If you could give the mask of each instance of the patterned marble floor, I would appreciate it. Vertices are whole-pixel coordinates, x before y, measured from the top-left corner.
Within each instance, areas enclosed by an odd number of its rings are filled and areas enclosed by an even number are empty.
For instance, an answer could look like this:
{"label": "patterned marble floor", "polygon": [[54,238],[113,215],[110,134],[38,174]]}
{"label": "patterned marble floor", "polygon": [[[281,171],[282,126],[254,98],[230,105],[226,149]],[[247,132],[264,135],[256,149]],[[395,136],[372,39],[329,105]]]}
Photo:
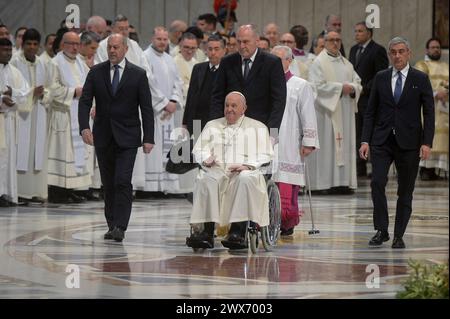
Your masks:
{"label": "patterned marble floor", "polygon": [[[448,262],[449,254],[449,191],[447,182],[417,182],[413,206],[413,215],[404,238],[407,246],[406,250],[391,250],[390,241],[380,248],[368,248],[367,241],[373,234],[369,181],[363,179],[356,194],[351,196],[315,196],[313,200],[314,220],[320,234],[308,235],[311,225],[309,207],[305,206],[306,213],[292,238],[281,240],[273,251],[267,253],[261,248],[256,256],[245,252],[230,252],[222,246],[218,237],[214,249],[195,253],[184,244],[189,231],[188,223],[191,205],[186,199],[135,201],[130,225],[122,244],[102,239],[105,228],[101,202],[94,202],[78,205],[8,208],[0,209],[0,290],[0,298],[140,298],[163,299],[210,298],[218,299],[279,298],[284,299],[307,298],[354,298],[363,299],[394,298],[408,272],[407,263],[409,259],[418,259],[433,263]],[[392,178],[388,186],[389,208],[393,214],[395,210],[395,183]],[[379,285],[369,279],[379,271]],[[306,205],[307,199],[302,197],[300,201]],[[391,216],[391,229],[393,229],[393,215]]]}

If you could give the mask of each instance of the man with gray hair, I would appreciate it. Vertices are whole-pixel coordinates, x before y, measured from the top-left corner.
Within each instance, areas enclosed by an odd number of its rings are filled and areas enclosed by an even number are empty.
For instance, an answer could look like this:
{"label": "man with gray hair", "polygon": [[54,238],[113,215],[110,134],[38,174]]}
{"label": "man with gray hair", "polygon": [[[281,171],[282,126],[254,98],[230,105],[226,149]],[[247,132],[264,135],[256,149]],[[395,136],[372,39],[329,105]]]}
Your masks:
{"label": "man with gray hair", "polygon": [[293,59],[291,47],[283,46],[276,46],[272,49],[272,53],[280,58],[282,62],[287,84],[287,92],[286,105],[279,133],[279,143],[275,145],[275,154],[278,155],[273,180],[276,182],[280,192],[281,206],[281,235],[292,235],[295,227],[300,221],[301,211],[298,204],[298,195],[300,187],[305,185],[305,157],[319,147],[316,116],[314,105],[314,95],[313,90],[309,83],[305,80],[292,74],[290,70],[290,66]]}
{"label": "man with gray hair", "polygon": [[86,30],[89,31],[96,33],[100,38],[100,40],[103,40],[107,35],[106,30],[107,32],[107,26],[106,22],[104,18],[100,16],[93,16],[88,19],[88,20],[86,24]]}
{"label": "man with gray hair", "polygon": [[94,64],[94,57],[98,48],[99,44],[101,40],[100,36],[96,33],[88,31],[86,31],[81,34],[80,39],[80,56],[85,63],[90,69]]}
{"label": "man with gray hair", "polygon": [[359,151],[361,158],[367,160],[370,154],[372,165],[372,177],[371,186],[372,192],[374,228],[377,232],[369,242],[369,246],[379,246],[390,239],[388,231],[389,219],[387,201],[385,191],[390,166],[394,162],[397,172],[398,185],[394,237],[391,248],[406,248],[403,238],[412,210],[412,198],[420,160],[427,160],[430,155],[434,135],[435,117],[433,91],[429,78],[426,74],[411,67],[409,63],[411,56],[410,46],[407,40],[400,37],[396,37],[389,42],[388,52],[392,67],[377,73],[374,79],[368,104],[365,114],[361,141],[361,146]]}

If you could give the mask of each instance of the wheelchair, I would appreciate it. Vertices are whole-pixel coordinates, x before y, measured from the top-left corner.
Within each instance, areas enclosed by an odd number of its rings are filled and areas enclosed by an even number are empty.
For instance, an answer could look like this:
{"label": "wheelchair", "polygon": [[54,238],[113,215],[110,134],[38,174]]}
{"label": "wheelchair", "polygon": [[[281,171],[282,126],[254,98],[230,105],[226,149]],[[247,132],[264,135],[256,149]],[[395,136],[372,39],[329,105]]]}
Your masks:
{"label": "wheelchair", "polygon": [[[273,180],[271,180],[270,167],[270,163],[263,165],[262,168],[266,184],[269,204],[269,225],[261,227],[257,224],[251,221],[247,221],[247,225],[245,235],[245,242],[248,248],[253,254],[257,254],[260,238],[263,248],[267,251],[271,251],[274,246],[275,247],[280,236],[281,220],[281,205],[280,194],[277,186]],[[205,248],[192,247],[194,253]],[[193,226],[191,226],[190,232],[192,236],[194,230]]]}
{"label": "wheelchair", "polygon": [[281,218],[281,202],[278,188],[274,181],[270,179],[271,175],[265,175],[266,185],[269,203],[269,225],[261,227],[255,223],[250,221],[247,222],[247,229],[245,239],[247,241],[249,249],[253,254],[257,253],[259,241],[259,236],[261,237],[261,241],[264,249],[268,252],[275,246],[280,236]]}

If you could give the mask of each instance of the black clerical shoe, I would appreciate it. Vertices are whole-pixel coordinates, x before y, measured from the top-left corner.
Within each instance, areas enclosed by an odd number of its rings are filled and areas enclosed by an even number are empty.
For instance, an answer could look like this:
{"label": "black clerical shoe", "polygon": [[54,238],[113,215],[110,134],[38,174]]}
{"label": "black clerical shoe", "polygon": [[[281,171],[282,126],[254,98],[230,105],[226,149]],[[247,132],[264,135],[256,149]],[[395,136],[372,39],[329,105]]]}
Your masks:
{"label": "black clerical shoe", "polygon": [[369,242],[369,246],[378,246],[382,245],[382,243],[389,240],[390,239],[389,235],[387,231],[382,231],[378,230],[376,234],[373,236]]}
{"label": "black clerical shoe", "polygon": [[104,235],[104,239],[107,240],[111,240],[113,239],[113,235],[112,234],[113,230],[111,229],[109,229]]}
{"label": "black clerical shoe", "polygon": [[122,242],[125,237],[125,231],[118,227],[115,227],[113,231],[111,233],[112,238],[117,242]]}
{"label": "black clerical shoe", "polygon": [[74,192],[73,191],[69,191],[67,195],[67,203],[72,204],[70,203],[74,203],[76,204],[85,202],[87,200],[84,197],[80,196]]}
{"label": "black clerical shoe", "polygon": [[231,250],[240,249],[244,249],[248,248],[248,246],[246,242],[244,237],[239,234],[233,233],[232,233],[228,235],[226,239],[222,240],[221,242],[223,246],[230,249]]}
{"label": "black clerical shoe", "polygon": [[214,248],[214,241],[213,236],[212,236],[207,233],[203,231],[204,232],[192,233],[191,236],[186,238],[186,244],[188,247],[195,248]]}
{"label": "black clerical shoe", "polygon": [[393,240],[392,247],[392,248],[397,249],[404,249],[406,247],[404,242],[402,238],[403,237],[395,237],[395,235]]}

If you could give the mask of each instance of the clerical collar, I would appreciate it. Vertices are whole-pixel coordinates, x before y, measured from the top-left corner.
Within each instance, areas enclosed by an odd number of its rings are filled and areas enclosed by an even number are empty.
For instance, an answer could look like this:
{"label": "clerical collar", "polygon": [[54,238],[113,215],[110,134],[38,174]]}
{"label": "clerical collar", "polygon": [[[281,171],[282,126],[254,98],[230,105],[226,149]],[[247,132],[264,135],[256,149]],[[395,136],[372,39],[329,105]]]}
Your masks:
{"label": "clerical collar", "polygon": [[286,73],[285,71],[285,79],[287,83],[291,77],[292,79],[293,75],[289,69],[288,69]]}

